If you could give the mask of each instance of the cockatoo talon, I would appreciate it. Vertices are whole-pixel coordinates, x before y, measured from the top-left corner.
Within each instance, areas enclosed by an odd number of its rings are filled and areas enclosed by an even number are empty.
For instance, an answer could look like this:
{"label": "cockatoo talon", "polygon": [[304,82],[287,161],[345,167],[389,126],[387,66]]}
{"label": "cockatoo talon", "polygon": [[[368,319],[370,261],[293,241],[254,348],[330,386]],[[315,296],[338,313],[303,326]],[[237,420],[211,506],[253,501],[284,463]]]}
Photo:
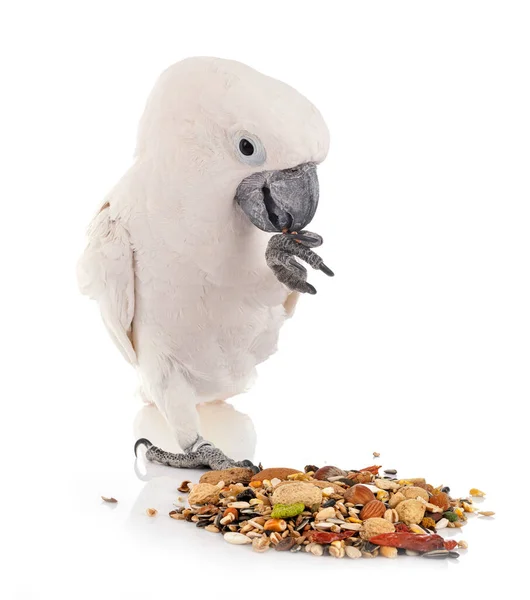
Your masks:
{"label": "cockatoo talon", "polygon": [[243,467],[251,469],[254,473],[258,473],[261,469],[257,466],[252,463],[252,461],[248,460],[245,460],[234,463],[234,466],[241,467]]}
{"label": "cockatoo talon", "polygon": [[323,263],[320,266],[320,270],[330,277],[332,277],[334,276],[334,272],[328,267]]}
{"label": "cockatoo talon", "polygon": [[136,457],[137,455],[137,451],[139,446],[143,445],[148,449],[152,447],[153,445],[150,441],[145,438],[141,438],[136,441],[136,442],[134,446],[134,452]]}
{"label": "cockatoo talon", "polygon": [[295,234],[277,234],[271,237],[267,246],[266,257],[267,264],[274,272],[278,280],[292,290],[303,293],[316,294],[316,289],[307,282],[307,271],[305,267],[297,262],[296,258],[303,260],[315,269],[320,270],[328,276],[334,276],[333,272],[311,248],[321,245],[322,239],[319,235],[306,231]]}
{"label": "cockatoo talon", "polygon": [[214,470],[221,470],[239,466],[251,468],[255,473],[259,470],[252,462],[247,460],[239,462],[234,461],[228,457],[218,448],[214,446],[211,442],[198,438],[193,445],[187,448],[184,453],[178,454],[167,452],[158,447],[153,445],[147,439],[141,438],[135,445],[135,453],[138,446],[142,444],[149,445],[145,457],[149,461],[176,468],[201,468],[208,467]]}

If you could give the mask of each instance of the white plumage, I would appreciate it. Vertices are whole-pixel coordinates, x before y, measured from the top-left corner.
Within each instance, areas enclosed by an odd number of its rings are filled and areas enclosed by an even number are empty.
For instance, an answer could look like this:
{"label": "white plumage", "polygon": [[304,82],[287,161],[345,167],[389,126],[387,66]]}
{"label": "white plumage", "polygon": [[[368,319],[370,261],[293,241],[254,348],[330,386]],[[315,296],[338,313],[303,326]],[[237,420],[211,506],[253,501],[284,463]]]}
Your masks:
{"label": "white plumage", "polygon": [[[265,262],[265,251],[270,235],[255,227],[234,201],[237,185],[246,177],[256,171],[287,169],[308,162],[318,163],[326,157],[329,140],[326,126],[318,110],[294,89],[236,62],[210,58],[192,58],[173,65],[161,75],[148,101],[140,126],[135,162],[106,199],[90,226],[88,246],[80,261],[78,271],[81,290],[99,303],[104,323],[123,356],[138,370],[144,395],[158,406],[184,449],[196,442],[198,430],[196,403],[228,398],[245,390],[253,377],[255,366],[275,352],[279,330],[287,315],[284,305],[291,291],[278,281]],[[255,167],[239,161],[235,141],[242,130],[259,136],[266,150],[266,163]]]}

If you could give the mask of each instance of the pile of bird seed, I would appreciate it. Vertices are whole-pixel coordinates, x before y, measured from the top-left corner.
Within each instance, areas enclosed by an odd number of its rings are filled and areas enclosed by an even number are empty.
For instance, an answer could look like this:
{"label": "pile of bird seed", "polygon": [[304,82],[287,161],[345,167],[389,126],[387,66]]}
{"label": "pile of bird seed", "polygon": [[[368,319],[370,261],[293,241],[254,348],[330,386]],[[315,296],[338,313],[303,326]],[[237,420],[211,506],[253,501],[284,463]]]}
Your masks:
{"label": "pile of bird seed", "polygon": [[474,513],[487,517],[494,516],[492,511],[478,511],[471,497],[484,497],[484,493],[474,487],[466,498],[452,498],[448,487],[431,485],[422,478],[398,479],[396,470],[388,469],[379,475],[381,467],[376,465],[359,470],[343,470],[333,466],[316,467],[308,464],[303,472],[285,468],[263,469],[255,475],[250,469],[238,468],[204,473],[197,485],[185,480],[179,488],[181,493],[188,493],[189,509],[182,505],[169,513],[172,519],[189,521],[208,532],[222,533],[227,543],[249,545],[259,554],[269,550],[297,552],[302,551],[318,556],[329,555],[338,558],[372,558],[379,555],[390,559],[403,554],[435,559],[459,558],[459,550],[468,549],[465,541],[446,540],[439,534],[450,528],[461,528],[466,524],[468,515]]}

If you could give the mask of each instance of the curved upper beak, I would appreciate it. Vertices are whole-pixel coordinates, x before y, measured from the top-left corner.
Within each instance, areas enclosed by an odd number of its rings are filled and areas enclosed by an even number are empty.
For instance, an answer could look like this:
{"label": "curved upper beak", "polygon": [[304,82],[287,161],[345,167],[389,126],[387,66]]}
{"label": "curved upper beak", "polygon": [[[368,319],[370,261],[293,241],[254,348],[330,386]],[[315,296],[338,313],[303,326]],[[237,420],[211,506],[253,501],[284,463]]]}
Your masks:
{"label": "curved upper beak", "polygon": [[290,169],[258,172],[251,175],[242,180],[237,189],[235,199],[245,213],[256,227],[268,232],[291,231],[298,231],[304,228],[313,218],[317,209],[319,194],[318,178],[316,172],[316,164],[307,162]]}

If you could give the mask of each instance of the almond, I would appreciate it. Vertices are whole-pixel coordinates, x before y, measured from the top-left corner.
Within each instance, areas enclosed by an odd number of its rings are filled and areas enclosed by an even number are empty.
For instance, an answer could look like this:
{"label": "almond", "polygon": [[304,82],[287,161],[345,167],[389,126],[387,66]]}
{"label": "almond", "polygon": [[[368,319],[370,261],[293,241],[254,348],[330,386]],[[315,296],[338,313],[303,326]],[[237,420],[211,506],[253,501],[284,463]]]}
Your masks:
{"label": "almond", "polygon": [[345,491],[344,497],[345,501],[354,504],[362,504],[364,505],[376,499],[373,493],[370,489],[365,486],[361,484],[357,484]]}
{"label": "almond", "polygon": [[386,509],[385,505],[379,500],[372,500],[366,504],[361,511],[360,516],[361,519],[364,520],[371,518],[378,518],[382,517],[385,513]]}

